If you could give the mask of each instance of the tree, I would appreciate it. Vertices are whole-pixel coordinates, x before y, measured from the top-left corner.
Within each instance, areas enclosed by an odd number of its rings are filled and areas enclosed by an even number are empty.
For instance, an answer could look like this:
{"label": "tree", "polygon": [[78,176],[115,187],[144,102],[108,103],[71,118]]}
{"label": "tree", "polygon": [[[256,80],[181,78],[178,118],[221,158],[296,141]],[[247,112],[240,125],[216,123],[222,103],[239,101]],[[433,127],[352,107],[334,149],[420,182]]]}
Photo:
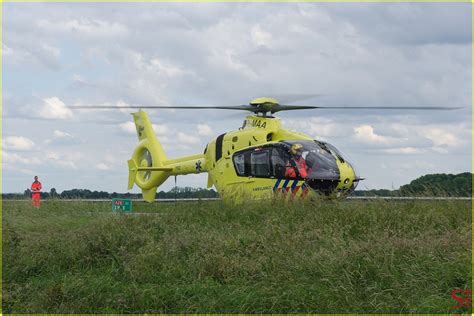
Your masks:
{"label": "tree", "polygon": [[53,199],[60,197],[59,196],[55,188],[51,188],[50,193],[50,197]]}
{"label": "tree", "polygon": [[408,184],[400,187],[401,194],[405,196],[415,195],[434,196],[471,196],[472,192],[472,174],[468,172],[456,174],[457,175],[449,174],[431,174],[422,176],[412,181]]}

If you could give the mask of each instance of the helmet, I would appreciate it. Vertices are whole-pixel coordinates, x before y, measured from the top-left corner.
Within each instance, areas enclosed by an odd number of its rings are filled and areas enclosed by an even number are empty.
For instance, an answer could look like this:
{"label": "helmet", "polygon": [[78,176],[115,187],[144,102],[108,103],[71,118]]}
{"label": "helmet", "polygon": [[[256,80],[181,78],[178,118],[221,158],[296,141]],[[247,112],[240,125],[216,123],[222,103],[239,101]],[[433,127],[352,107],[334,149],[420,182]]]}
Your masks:
{"label": "helmet", "polygon": [[301,154],[301,150],[303,147],[301,144],[297,143],[298,144],[293,144],[291,147],[291,153],[295,155],[300,154]]}

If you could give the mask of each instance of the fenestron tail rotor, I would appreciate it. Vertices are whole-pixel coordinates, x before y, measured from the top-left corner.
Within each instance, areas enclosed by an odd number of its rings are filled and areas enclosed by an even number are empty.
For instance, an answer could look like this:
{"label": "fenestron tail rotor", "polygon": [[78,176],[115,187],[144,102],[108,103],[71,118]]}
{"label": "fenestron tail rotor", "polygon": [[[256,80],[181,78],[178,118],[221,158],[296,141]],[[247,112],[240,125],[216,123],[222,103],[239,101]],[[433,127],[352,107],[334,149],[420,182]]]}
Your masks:
{"label": "fenestron tail rotor", "polygon": [[[153,166],[152,156],[151,155],[148,149],[144,148],[141,155],[141,162],[140,166],[143,167],[149,168]],[[143,171],[143,179],[144,181],[148,181],[149,180],[151,175],[151,171],[149,170],[145,170],[147,171]]]}

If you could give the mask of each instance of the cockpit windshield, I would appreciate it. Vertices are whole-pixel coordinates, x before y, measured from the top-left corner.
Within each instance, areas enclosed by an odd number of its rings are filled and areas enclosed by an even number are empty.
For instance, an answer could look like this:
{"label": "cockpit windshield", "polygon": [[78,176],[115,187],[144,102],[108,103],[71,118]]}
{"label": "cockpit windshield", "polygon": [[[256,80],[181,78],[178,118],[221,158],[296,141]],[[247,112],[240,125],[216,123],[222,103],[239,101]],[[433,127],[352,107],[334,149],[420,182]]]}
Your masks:
{"label": "cockpit windshield", "polygon": [[285,141],[284,143],[288,145],[292,157],[295,164],[294,168],[298,169],[300,177],[305,178],[332,180],[339,179],[339,169],[337,165],[336,160],[344,161],[340,154],[325,143],[314,141]]}

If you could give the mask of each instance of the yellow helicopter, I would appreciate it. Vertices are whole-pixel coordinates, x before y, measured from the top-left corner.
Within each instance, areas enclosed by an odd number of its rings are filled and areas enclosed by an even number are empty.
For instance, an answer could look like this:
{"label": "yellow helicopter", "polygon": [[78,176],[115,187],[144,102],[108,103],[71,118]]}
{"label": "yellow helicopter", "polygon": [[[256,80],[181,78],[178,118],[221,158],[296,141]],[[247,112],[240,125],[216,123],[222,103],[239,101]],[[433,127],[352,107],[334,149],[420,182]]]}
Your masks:
{"label": "yellow helicopter", "polygon": [[[321,195],[339,198],[345,197],[352,193],[360,180],[353,167],[334,146],[328,143],[316,140],[305,134],[289,130],[283,128],[280,119],[272,115],[281,111],[325,108],[330,109],[382,109],[439,110],[456,109],[447,107],[331,107],[296,105],[281,105],[276,99],[266,97],[254,99],[249,104],[229,107],[219,106],[206,107],[180,106],[129,106],[124,108],[140,109],[133,115],[139,142],[128,162],[129,175],[128,180],[128,190],[132,189],[135,184],[141,188],[144,200],[154,202],[158,187],[171,176],[201,173],[208,172],[207,188],[215,187],[222,198],[237,202],[247,199],[266,199],[281,195],[287,199],[304,198]],[[209,142],[201,154],[169,159],[155,134],[148,116],[142,109],[209,109],[242,110],[254,112],[246,117],[242,126],[238,130],[221,134]],[[74,108],[103,109],[118,108],[111,106],[78,106]]]}

